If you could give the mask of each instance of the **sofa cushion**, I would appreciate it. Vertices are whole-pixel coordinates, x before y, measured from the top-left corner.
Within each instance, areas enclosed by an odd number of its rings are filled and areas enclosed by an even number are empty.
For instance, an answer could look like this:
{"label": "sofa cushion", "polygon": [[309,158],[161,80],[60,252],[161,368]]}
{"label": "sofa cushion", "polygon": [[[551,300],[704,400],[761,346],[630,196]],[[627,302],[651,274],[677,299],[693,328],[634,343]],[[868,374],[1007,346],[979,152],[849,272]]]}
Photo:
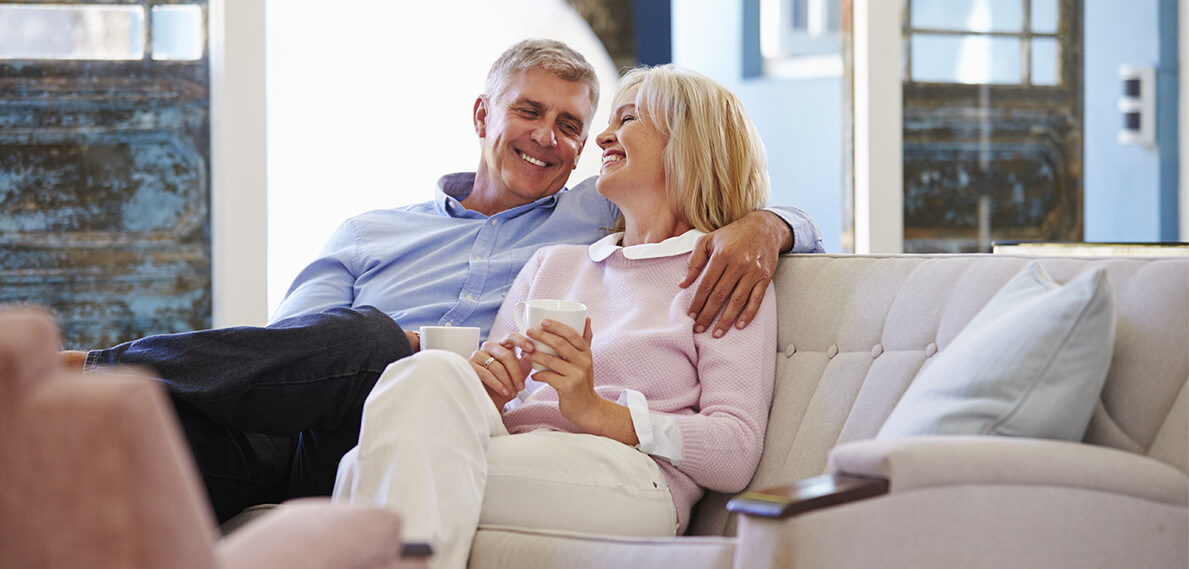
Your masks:
{"label": "sofa cushion", "polygon": [[932,434],[973,434],[1023,436],[1081,441],[1107,375],[1114,344],[1115,318],[1113,294],[1103,269],[1089,270],[1062,286],[1058,284],[1034,261],[1002,287],[943,351],[917,375],[880,430],[876,438]]}

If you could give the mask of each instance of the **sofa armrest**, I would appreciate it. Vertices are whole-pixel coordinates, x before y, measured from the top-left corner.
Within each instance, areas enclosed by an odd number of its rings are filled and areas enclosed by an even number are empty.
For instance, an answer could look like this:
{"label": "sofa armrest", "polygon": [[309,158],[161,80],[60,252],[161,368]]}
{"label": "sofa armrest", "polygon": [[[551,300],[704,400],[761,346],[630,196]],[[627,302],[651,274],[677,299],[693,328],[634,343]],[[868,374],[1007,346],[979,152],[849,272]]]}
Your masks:
{"label": "sofa armrest", "polygon": [[222,539],[216,546],[216,553],[224,569],[323,569],[333,567],[337,569],[364,569],[401,566],[400,519],[395,513],[374,507],[331,503],[328,499],[306,498],[287,502],[268,514]]}
{"label": "sofa armrest", "polygon": [[889,484],[885,478],[852,476],[845,474],[827,474],[802,480],[790,485],[743,493],[730,500],[727,505],[728,511],[754,516],[779,519],[802,514],[814,510],[843,504],[888,493]]}
{"label": "sofa armrest", "polygon": [[1095,445],[1050,440],[981,436],[922,436],[874,440],[863,440],[840,445],[830,454],[830,470],[836,474],[887,479],[892,493],[929,487],[979,484],[1053,486],[1076,488],[1121,495],[1181,507],[1189,506],[1189,477],[1176,468],[1145,456]]}

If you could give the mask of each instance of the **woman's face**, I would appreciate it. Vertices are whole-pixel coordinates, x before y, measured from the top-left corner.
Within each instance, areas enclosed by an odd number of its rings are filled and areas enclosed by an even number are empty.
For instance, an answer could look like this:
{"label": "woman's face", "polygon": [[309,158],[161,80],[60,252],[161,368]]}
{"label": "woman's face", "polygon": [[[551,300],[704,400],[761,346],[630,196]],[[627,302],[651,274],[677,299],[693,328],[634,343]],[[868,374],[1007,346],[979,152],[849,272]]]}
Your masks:
{"label": "woman's face", "polygon": [[622,209],[636,203],[654,206],[658,199],[667,202],[663,155],[668,139],[648,121],[641,119],[635,107],[637,88],[632,88],[624,93],[613,105],[609,125],[597,138],[597,143],[603,150],[601,172],[596,184],[598,191]]}

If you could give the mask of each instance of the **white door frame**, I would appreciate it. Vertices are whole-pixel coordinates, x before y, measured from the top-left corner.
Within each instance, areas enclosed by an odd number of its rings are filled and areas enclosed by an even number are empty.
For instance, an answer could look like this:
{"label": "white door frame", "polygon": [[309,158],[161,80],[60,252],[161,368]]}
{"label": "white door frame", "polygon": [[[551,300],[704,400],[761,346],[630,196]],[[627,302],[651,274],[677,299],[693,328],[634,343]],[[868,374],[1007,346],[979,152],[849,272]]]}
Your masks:
{"label": "white door frame", "polygon": [[854,74],[854,221],[855,253],[903,253],[903,149],[901,31],[901,2],[897,0],[853,0]]}

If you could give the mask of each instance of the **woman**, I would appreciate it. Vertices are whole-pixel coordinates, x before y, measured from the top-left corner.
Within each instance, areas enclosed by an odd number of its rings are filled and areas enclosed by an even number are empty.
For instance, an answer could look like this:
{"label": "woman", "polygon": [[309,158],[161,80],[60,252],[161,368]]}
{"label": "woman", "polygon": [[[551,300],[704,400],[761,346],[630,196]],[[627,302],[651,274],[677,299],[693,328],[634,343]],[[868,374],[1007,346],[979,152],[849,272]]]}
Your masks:
{"label": "woman", "polygon": [[[622,79],[607,129],[596,140],[605,153],[597,190],[623,211],[622,230],[592,245],[542,248],[523,269],[503,304],[489,340],[467,360],[431,350],[389,365],[367,400],[359,445],[341,460],[334,497],[383,505],[402,513],[407,537],[433,543],[435,567],[464,567],[476,526],[488,524],[647,536],[672,536],[684,530],[692,504],[708,489],[739,492],[751,478],[762,448],[774,373],[775,305],[766,301],[752,324],[721,339],[695,334],[687,308],[694,288],[677,288],[696,238],[764,205],[769,185],[762,143],[736,96],[697,73],[666,66],[632,71]],[[589,317],[582,332],[549,320],[521,335],[515,331],[511,310],[519,300],[557,297],[586,303]],[[556,357],[533,349],[532,338],[556,350]],[[549,368],[527,377],[534,362]]]}

